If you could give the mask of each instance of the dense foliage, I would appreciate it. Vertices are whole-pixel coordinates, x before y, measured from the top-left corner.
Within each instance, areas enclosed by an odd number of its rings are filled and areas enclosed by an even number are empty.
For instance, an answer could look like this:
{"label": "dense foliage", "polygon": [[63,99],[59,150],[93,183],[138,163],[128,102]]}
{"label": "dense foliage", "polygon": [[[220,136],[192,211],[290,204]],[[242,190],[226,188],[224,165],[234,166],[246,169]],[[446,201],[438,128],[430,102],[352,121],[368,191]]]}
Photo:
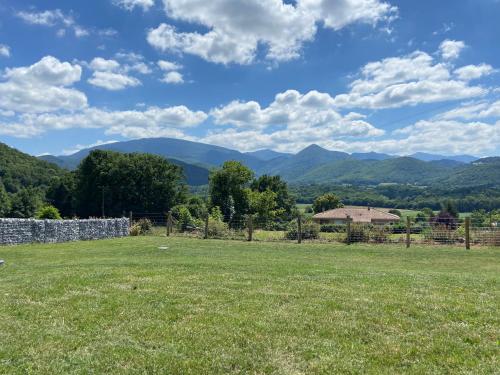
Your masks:
{"label": "dense foliage", "polygon": [[81,217],[98,216],[119,216],[131,210],[137,212],[166,212],[176,205],[185,201],[186,197],[186,189],[183,183],[182,171],[180,167],[171,164],[161,157],[147,154],[125,154],[108,151],[97,150],[90,153],[88,157],[83,160],[76,172],[75,195],[77,212]]}
{"label": "dense foliage", "polygon": [[329,210],[337,208],[342,207],[342,204],[340,200],[336,195],[331,193],[327,193],[316,198],[313,203],[313,211],[316,213],[320,213]]}
{"label": "dense foliage", "polygon": [[258,223],[263,224],[275,219],[289,221],[293,216],[295,212],[294,199],[290,196],[286,183],[278,176],[262,176],[257,179],[253,179],[253,172],[237,161],[230,161],[223,164],[221,169],[215,170],[210,177],[209,193],[211,206],[220,208],[224,221],[234,226],[244,225],[246,215],[252,215]]}
{"label": "dense foliage", "polygon": [[47,188],[57,178],[64,175],[66,172],[55,165],[26,154],[9,147],[4,144],[0,143],[0,178],[7,192],[12,193],[16,193],[27,187],[36,187],[42,189]]}
{"label": "dense foliage", "polygon": [[434,210],[440,210],[442,201],[450,200],[460,212],[469,212],[479,209],[490,211],[500,207],[500,187],[453,188],[444,186],[440,187],[422,187],[411,185],[402,185],[396,184],[372,186],[362,186],[319,184],[309,184],[305,185],[291,185],[290,189],[293,194],[298,197],[298,203],[312,203],[316,197],[333,191],[340,199],[344,205],[352,205],[408,209],[420,209],[428,207]]}

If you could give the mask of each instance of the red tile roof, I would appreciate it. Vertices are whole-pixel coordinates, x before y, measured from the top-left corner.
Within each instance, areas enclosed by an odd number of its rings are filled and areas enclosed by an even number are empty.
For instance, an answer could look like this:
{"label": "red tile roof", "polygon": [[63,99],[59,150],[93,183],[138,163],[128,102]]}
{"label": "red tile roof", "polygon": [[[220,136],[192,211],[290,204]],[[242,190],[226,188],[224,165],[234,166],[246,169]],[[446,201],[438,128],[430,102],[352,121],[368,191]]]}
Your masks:
{"label": "red tile roof", "polygon": [[349,216],[353,222],[365,223],[369,223],[373,221],[386,221],[390,222],[399,221],[400,217],[394,214],[391,214],[384,210],[367,207],[352,207],[346,206],[346,207],[330,210],[314,215],[312,219],[319,220],[346,220]]}

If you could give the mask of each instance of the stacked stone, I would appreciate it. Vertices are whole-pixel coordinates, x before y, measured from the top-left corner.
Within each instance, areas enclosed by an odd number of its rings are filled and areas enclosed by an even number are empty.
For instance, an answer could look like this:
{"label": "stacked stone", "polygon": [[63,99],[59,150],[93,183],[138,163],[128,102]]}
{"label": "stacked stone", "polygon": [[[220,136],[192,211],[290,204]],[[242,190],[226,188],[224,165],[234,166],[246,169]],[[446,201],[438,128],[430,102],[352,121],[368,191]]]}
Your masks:
{"label": "stacked stone", "polygon": [[44,220],[22,219],[0,219],[0,244],[9,245],[38,242],[39,243],[47,243],[66,242],[82,240],[93,240],[128,236],[129,218],[122,218],[120,219],[102,219],[80,220]]}

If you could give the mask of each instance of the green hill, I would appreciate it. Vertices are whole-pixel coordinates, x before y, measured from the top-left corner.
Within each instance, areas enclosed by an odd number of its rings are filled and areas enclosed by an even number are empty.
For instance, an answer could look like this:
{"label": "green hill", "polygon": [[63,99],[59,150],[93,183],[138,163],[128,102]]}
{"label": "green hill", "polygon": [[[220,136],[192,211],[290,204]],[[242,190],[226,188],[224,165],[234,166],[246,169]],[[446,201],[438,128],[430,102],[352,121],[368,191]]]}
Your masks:
{"label": "green hill", "polygon": [[48,187],[52,180],[67,173],[56,165],[21,152],[0,142],[0,179],[8,192],[13,193],[17,192],[23,187]]}
{"label": "green hill", "polygon": [[296,182],[306,182],[323,183],[327,182],[346,183],[357,185],[388,183],[428,185],[433,183],[439,179],[449,175],[456,167],[455,163],[451,166],[432,163],[422,161],[408,157],[402,157],[377,161],[375,160],[360,160],[348,159],[326,164],[312,170],[296,179]]}

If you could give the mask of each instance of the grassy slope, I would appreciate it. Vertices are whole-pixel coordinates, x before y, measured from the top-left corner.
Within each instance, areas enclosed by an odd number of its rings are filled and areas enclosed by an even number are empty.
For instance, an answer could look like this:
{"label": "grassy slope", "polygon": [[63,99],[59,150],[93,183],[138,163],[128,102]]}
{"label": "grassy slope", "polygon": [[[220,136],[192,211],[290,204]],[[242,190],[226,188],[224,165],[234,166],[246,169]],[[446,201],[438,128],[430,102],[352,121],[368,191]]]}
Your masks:
{"label": "grassy slope", "polygon": [[[0,249],[0,258],[7,262],[0,270],[0,373],[242,373],[493,373],[498,369],[500,252],[496,249],[476,249],[470,252],[449,248],[417,248],[319,245],[273,244],[156,238],[152,237],[55,245],[36,245]],[[168,250],[157,250],[160,245],[169,246]]]}

